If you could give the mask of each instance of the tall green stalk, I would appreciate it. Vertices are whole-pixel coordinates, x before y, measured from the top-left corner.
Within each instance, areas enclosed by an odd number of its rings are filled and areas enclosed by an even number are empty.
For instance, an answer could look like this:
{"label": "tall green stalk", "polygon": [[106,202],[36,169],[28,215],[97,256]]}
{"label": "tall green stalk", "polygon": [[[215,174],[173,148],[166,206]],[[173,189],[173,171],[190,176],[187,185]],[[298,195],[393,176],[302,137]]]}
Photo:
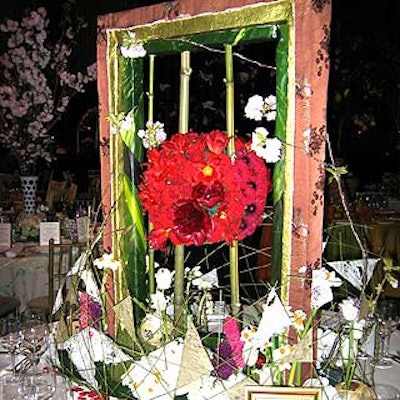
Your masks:
{"label": "tall green stalk", "polygon": [[[148,121],[153,121],[154,115],[154,62],[155,56],[150,54],[149,59],[149,78],[148,101]],[[148,260],[148,275],[149,289],[149,293],[155,293],[155,268],[154,253],[154,249],[149,248],[148,255],[149,259]],[[153,228],[152,224],[149,220],[148,227],[149,234]]]}
{"label": "tall green stalk", "polygon": [[[233,58],[232,45],[225,44],[225,63],[226,75],[225,79],[226,91],[226,128],[228,137],[230,138],[228,146],[228,154],[232,159],[235,153],[234,140],[234,86],[233,63]],[[240,311],[239,277],[238,264],[238,241],[234,240],[231,244],[229,253],[230,257],[230,275],[231,297],[231,308],[233,316],[237,315]]]}
{"label": "tall green stalk", "polygon": [[[184,246],[182,245],[175,246],[174,261],[175,274],[174,279],[174,318],[176,333],[183,333],[184,327],[184,318],[183,320],[184,312]],[[180,133],[184,133],[188,132],[189,120],[189,84],[191,71],[190,64],[190,51],[185,51],[181,53],[180,91],[180,97],[179,130]]]}

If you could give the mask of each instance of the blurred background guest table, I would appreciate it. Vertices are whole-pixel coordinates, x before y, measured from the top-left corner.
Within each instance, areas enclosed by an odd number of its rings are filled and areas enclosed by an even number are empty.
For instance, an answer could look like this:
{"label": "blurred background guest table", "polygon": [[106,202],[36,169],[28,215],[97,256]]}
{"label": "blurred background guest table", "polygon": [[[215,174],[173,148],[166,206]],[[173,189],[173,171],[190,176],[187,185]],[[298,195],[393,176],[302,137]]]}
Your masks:
{"label": "blurred background guest table", "polygon": [[[373,276],[371,280],[371,287],[374,287],[376,283],[381,281],[383,277],[383,267],[382,258],[389,258],[393,263],[393,265],[399,265],[400,261],[400,219],[394,216],[381,215],[381,218],[363,222],[355,222],[352,228],[348,221],[336,221],[330,224],[325,230],[327,242],[324,253],[324,257],[326,261],[356,260],[363,258],[360,242],[366,251],[367,249],[367,257],[381,259],[376,268]],[[390,285],[385,288],[385,295],[389,297],[400,297],[400,289],[392,288]],[[358,235],[359,242],[356,238],[354,232]]]}
{"label": "blurred background guest table", "polygon": [[28,301],[39,296],[44,296],[48,294],[48,251],[37,244],[33,244],[25,243],[21,251],[13,257],[8,257],[3,254],[0,257],[0,295],[7,296],[12,296],[17,298],[21,301],[20,309],[22,312],[25,308]]}

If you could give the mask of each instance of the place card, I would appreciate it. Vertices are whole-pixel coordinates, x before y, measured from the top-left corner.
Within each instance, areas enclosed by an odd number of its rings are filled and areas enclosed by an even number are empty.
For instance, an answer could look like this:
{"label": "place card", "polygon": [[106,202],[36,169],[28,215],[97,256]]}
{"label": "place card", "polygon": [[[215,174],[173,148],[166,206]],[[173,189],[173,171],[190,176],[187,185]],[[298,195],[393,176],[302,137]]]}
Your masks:
{"label": "place card", "polygon": [[88,216],[82,216],[76,218],[77,233],[78,243],[83,243],[87,241],[89,237],[90,222]]}
{"label": "place card", "polygon": [[50,239],[54,239],[54,243],[56,244],[60,244],[60,223],[58,222],[40,222],[40,246],[48,246],[49,242]]}
{"label": "place card", "polygon": [[9,249],[11,246],[11,223],[0,223],[0,248]]}

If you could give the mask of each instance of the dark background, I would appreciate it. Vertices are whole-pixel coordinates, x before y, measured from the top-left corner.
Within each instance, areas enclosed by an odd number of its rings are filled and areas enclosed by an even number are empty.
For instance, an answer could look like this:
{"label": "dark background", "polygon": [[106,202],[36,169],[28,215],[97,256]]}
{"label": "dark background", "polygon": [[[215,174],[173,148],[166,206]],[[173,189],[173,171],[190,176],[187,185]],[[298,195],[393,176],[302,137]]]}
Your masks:
{"label": "dark background", "polygon": [[[359,177],[364,184],[379,179],[385,171],[400,172],[400,93],[400,77],[399,48],[400,28],[398,22],[400,11],[400,3],[396,0],[382,0],[374,2],[362,0],[332,0],[331,53],[331,69],[329,87],[329,97],[327,117],[330,140],[336,156],[348,166],[351,173]],[[75,2],[77,15],[83,16],[89,25],[80,38],[74,61],[77,66],[90,64],[96,60],[96,44],[97,16],[109,13],[157,3],[160,1],[97,0]],[[58,140],[69,155],[76,152],[77,131],[82,128],[82,120],[89,111],[97,106],[97,89],[94,83],[89,86],[85,95],[81,96],[73,102],[69,111],[58,128]],[[14,0],[2,3],[0,17],[18,18],[26,7],[32,9],[42,4],[47,8],[54,32],[58,29],[56,22],[60,15],[62,0]],[[90,141],[80,149],[80,161],[77,165],[83,164],[83,168],[94,168],[98,163],[97,150]],[[96,120],[88,115],[88,129],[96,129]]]}

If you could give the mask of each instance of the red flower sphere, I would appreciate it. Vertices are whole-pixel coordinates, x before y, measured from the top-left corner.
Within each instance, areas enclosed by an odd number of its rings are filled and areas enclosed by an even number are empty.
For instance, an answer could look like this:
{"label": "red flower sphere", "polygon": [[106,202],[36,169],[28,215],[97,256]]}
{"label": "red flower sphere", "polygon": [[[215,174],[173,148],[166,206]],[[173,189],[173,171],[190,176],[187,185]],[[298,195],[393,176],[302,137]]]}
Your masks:
{"label": "red flower sphere", "polygon": [[240,240],[253,233],[261,221],[267,195],[271,189],[270,172],[263,160],[245,146],[239,139],[235,139],[235,156],[233,160],[225,153],[229,139],[225,133],[217,130],[206,134],[191,133],[183,134],[177,133],[159,147],[151,149],[148,153],[147,168],[143,175],[143,180],[139,186],[139,196],[144,208],[148,212],[153,228],[149,236],[150,245],[155,249],[164,249],[168,239],[174,244],[195,245],[225,241],[229,243],[236,239]]}

